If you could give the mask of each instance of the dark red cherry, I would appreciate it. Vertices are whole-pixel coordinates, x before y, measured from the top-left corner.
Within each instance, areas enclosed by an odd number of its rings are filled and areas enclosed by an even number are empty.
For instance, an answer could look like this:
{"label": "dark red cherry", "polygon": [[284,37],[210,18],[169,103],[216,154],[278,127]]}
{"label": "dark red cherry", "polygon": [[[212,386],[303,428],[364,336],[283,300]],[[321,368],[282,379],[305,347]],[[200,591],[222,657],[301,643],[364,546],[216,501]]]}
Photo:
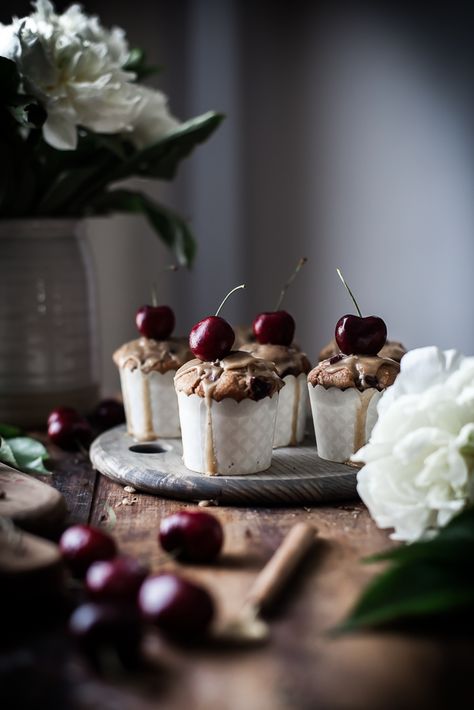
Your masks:
{"label": "dark red cherry", "polygon": [[78,524],[68,528],[62,535],[59,542],[61,554],[73,573],[78,576],[83,576],[92,563],[101,560],[107,560],[116,556],[117,551],[116,544],[112,537],[105,532],[101,530],[85,524]]}
{"label": "dark red cherry", "polygon": [[119,425],[125,422],[125,411],[122,403],[113,399],[104,399],[97,405],[90,415],[89,419],[93,426],[97,431],[102,432]]}
{"label": "dark red cherry", "polygon": [[189,341],[189,346],[195,357],[203,361],[212,361],[224,358],[230,353],[235,339],[235,335],[233,330],[229,323],[219,316],[210,316],[200,321],[194,325],[190,332]]}
{"label": "dark red cherry", "polygon": [[73,451],[79,449],[81,446],[87,448],[91,442],[93,436],[91,427],[88,421],[71,408],[58,408],[51,413],[48,418],[48,436],[51,442],[63,449]]}
{"label": "dark red cherry", "polygon": [[91,564],[87,571],[85,582],[86,589],[90,596],[97,600],[107,601],[128,602],[132,603],[136,601],[137,595],[142,583],[149,573],[149,569],[134,558],[125,556],[107,560],[100,560]]}
{"label": "dark red cherry", "polygon": [[166,517],[160,522],[159,539],[163,549],[172,554],[179,560],[199,563],[210,562],[218,556],[223,544],[223,532],[221,523],[214,516],[202,511],[181,511]]}
{"label": "dark red cherry", "polygon": [[69,630],[80,650],[94,666],[100,669],[103,660],[107,657],[105,653],[114,652],[125,668],[134,668],[140,665],[141,655],[142,625],[137,609],[130,605],[123,605],[107,603],[90,602],[81,605],[75,609],[69,621]]}
{"label": "dark red cherry", "polygon": [[362,317],[350,314],[344,316],[339,319],[336,325],[335,334],[336,341],[340,349],[344,354],[377,355],[386,342],[387,336],[387,330],[385,322],[379,317],[374,316]]}
{"label": "dark red cherry", "polygon": [[170,307],[165,305],[161,306],[145,305],[137,310],[136,319],[136,325],[140,333],[145,337],[157,340],[165,340],[170,336],[175,326],[175,317],[173,311]]}
{"label": "dark red cherry", "polygon": [[281,311],[266,312],[258,314],[253,323],[253,331],[257,340],[261,344],[271,344],[289,346],[293,340],[295,329],[295,322],[292,316],[288,312],[280,310]]}
{"label": "dark red cherry", "polygon": [[77,420],[81,418],[78,412],[74,408],[65,406],[61,406],[52,410],[49,415],[47,421],[48,426],[54,421],[61,420],[59,421],[73,420]]}
{"label": "dark red cherry", "polygon": [[140,590],[138,600],[140,610],[144,619],[159,628],[166,635],[184,642],[192,642],[204,636],[209,627],[214,615],[214,604],[212,598],[206,589],[173,573],[165,573],[153,576],[145,580]]}

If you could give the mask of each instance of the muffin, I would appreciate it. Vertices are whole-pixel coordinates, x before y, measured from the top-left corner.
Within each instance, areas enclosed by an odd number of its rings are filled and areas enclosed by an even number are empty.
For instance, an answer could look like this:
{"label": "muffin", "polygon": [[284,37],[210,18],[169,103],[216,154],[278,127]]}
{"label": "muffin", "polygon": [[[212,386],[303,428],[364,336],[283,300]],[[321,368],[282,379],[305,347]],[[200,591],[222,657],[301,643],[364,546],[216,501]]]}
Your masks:
{"label": "muffin", "polygon": [[173,381],[176,371],[192,357],[186,338],[169,338],[164,341],[146,337],[141,337],[123,345],[114,353],[113,358],[119,370],[127,424],[128,433],[139,441],[150,441],[160,437],[165,438],[174,438],[180,436],[178,405]]}
{"label": "muffin", "polygon": [[[403,344],[397,341],[391,341],[387,340],[387,341],[378,354],[380,357],[387,358],[400,362],[403,356],[407,352]],[[340,354],[340,350],[338,346],[335,337],[319,352],[319,362]]]}
{"label": "muffin", "polygon": [[306,383],[306,376],[312,367],[306,355],[295,345],[290,346],[254,343],[241,346],[242,351],[249,352],[256,357],[273,362],[279,375],[285,383],[285,388],[280,392],[273,448],[288,446],[294,446],[302,442],[305,432],[305,427],[308,408],[308,395]]}
{"label": "muffin", "polygon": [[377,404],[382,392],[393,383],[400,370],[399,363],[392,359],[374,355],[348,355],[338,354],[319,363],[308,375],[308,386],[318,452],[320,458],[347,463],[351,456],[367,442],[377,417]]}
{"label": "muffin", "polygon": [[211,475],[236,475],[256,473],[268,469],[271,463],[273,439],[277,413],[279,391],[284,385],[273,363],[257,358],[246,352],[232,351],[226,356],[211,362],[194,359],[184,365],[177,371],[174,379],[178,400],[183,443],[183,458],[185,466],[191,470]]}

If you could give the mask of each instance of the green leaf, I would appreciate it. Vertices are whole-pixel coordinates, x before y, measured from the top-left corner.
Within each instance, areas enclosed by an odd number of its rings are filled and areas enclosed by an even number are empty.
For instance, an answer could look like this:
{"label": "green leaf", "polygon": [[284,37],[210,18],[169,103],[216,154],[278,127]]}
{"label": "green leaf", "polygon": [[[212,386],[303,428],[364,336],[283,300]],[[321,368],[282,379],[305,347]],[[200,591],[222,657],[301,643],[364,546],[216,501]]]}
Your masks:
{"label": "green leaf", "polygon": [[28,128],[40,128],[45,122],[47,118],[47,112],[41,104],[33,98],[28,96],[18,96],[7,105],[8,111],[20,126]]}
{"label": "green leaf", "polygon": [[171,179],[175,176],[179,162],[190,154],[197,145],[207,140],[224,119],[224,115],[213,112],[209,112],[181,124],[154,144],[134,153],[119,169],[113,179],[117,180],[134,175],[139,175],[164,179]]}
{"label": "green leaf", "polygon": [[361,628],[388,624],[392,622],[455,612],[464,607],[474,608],[474,578],[471,572],[466,572],[458,567],[446,566],[434,563],[423,563],[417,562],[393,567],[376,578],[367,588],[347,619],[334,631],[339,632],[350,631]]}
{"label": "green leaf", "polygon": [[180,264],[187,265],[191,264],[195,255],[196,248],[193,236],[185,221],[178,215],[170,210],[156,203],[146,195],[130,190],[118,189],[105,193],[93,203],[91,208],[96,215],[111,212],[140,213],[146,216],[151,225],[167,245],[175,254]]}
{"label": "green leaf", "polygon": [[0,423],[0,437],[7,439],[15,437],[19,435],[21,430],[15,426]]}
{"label": "green leaf", "polygon": [[18,468],[18,464],[12,451],[9,445],[4,438],[0,437],[0,461],[8,465]]}
{"label": "green leaf", "polygon": [[159,73],[161,71],[161,67],[150,65],[147,64],[146,54],[145,51],[139,48],[133,48],[130,53],[126,63],[123,67],[125,71],[135,72],[137,80],[141,80],[151,75]]}
{"label": "green leaf", "polygon": [[431,540],[400,547],[367,558],[368,562],[386,560],[391,563],[391,567],[374,579],[364,591],[348,618],[336,629],[336,633],[416,619],[453,615],[461,611],[474,613],[474,569],[472,565],[474,554],[474,509],[470,508],[459,514]]}
{"label": "green leaf", "polygon": [[16,460],[18,467],[25,471],[39,473],[49,473],[44,466],[43,461],[48,459],[49,455],[45,447],[37,440],[27,437],[15,437],[8,440],[8,444]]}

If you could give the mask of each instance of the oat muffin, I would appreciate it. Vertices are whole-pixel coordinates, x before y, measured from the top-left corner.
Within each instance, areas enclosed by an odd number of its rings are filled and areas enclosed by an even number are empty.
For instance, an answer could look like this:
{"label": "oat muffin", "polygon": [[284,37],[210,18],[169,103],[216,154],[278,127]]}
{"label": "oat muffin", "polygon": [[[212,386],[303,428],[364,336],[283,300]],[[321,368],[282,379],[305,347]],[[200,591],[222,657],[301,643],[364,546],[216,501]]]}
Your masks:
{"label": "oat muffin", "polygon": [[[378,354],[381,358],[388,358],[400,362],[403,356],[407,352],[403,344],[397,341],[387,341]],[[340,355],[340,351],[337,345],[335,338],[334,338],[319,352],[319,362],[325,360],[337,355]]]}
{"label": "oat muffin", "polygon": [[274,448],[286,446],[294,446],[302,442],[304,438],[308,408],[308,393],[306,383],[306,376],[312,367],[305,353],[301,351],[299,347],[294,344],[290,346],[254,343],[242,346],[242,350],[249,352],[256,357],[265,359],[273,362],[279,375],[285,383],[285,387],[280,394],[274,440]]}
{"label": "oat muffin", "polygon": [[399,372],[400,366],[396,361],[378,356],[340,354],[320,362],[308,375],[308,387],[318,452],[321,457],[329,460],[347,462],[353,454],[367,442],[377,417],[377,404],[382,392],[393,383]]}
{"label": "oat muffin", "polygon": [[192,470],[212,475],[236,475],[254,473],[264,470],[270,466],[279,392],[284,385],[274,364],[241,351],[233,351],[228,356],[214,362],[204,362],[198,359],[191,360],[176,372],[175,379],[183,441],[183,458],[185,465]]}
{"label": "oat muffin", "polygon": [[155,340],[151,338],[141,337],[122,346],[113,354],[113,360],[119,369],[127,424],[128,433],[139,441],[150,441],[160,437],[180,437],[178,406],[173,380],[176,370],[192,357],[187,340],[183,338],[170,338],[166,340]]}

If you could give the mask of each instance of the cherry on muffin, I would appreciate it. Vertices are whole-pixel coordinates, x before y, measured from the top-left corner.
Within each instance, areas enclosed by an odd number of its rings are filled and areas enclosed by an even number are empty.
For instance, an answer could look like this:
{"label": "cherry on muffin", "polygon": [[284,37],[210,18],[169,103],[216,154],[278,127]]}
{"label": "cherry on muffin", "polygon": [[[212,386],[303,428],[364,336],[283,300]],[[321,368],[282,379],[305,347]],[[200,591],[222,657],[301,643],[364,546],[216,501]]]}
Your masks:
{"label": "cherry on muffin", "polygon": [[194,325],[190,332],[189,339],[189,345],[190,349],[196,358],[205,361],[213,361],[222,359],[230,353],[235,339],[235,334],[232,328],[228,322],[218,315],[227,300],[235,291],[245,288],[245,284],[241,284],[230,291],[222,301],[214,316],[210,316],[203,319]]}
{"label": "cherry on muffin", "polygon": [[292,316],[286,311],[280,309],[282,303],[287,290],[294,280],[301,268],[306,263],[307,259],[303,257],[299,261],[293,273],[283,287],[280,294],[275,310],[270,312],[263,312],[257,315],[253,322],[253,331],[258,343],[263,344],[270,344],[288,346],[292,343],[295,331],[295,322]]}
{"label": "cherry on muffin", "polygon": [[335,333],[336,342],[341,352],[347,355],[355,354],[372,356],[377,354],[385,344],[387,339],[387,328],[383,319],[377,316],[371,316],[363,317],[357,302],[352,292],[339,269],[337,269],[337,273],[349,294],[359,315],[348,314],[341,317],[336,324]]}

